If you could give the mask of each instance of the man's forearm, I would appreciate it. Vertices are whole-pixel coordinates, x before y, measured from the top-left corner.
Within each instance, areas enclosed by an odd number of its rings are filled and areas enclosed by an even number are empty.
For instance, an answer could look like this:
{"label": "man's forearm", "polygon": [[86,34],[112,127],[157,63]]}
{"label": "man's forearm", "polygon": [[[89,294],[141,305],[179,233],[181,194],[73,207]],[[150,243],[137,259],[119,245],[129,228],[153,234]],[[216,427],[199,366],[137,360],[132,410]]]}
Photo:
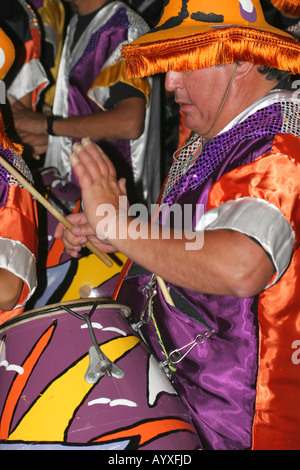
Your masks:
{"label": "man's forearm", "polygon": [[[128,140],[135,140],[140,136],[144,128],[144,119],[145,115],[144,102],[139,98],[135,98],[136,102],[132,107],[132,100],[125,100],[116,107],[110,110],[84,116],[76,116],[67,118],[59,119],[53,122],[53,130],[56,135],[79,139],[89,136],[92,140],[97,141],[103,140],[107,141]],[[131,106],[126,104],[126,102],[131,101]]]}
{"label": "man's forearm", "polygon": [[[162,227],[158,236],[153,237],[153,227],[147,222],[140,224],[134,236],[134,219],[120,219],[116,230],[118,237],[109,237],[110,241],[117,251],[122,252],[137,263],[171,283],[186,288],[209,294],[225,295],[243,297],[250,297],[262,291],[270,280],[273,274],[273,266],[263,249],[247,237],[241,233],[228,230],[221,230],[207,231],[203,233],[170,231],[169,236],[164,238]],[[196,238],[198,234],[198,242]]]}
{"label": "man's forearm", "polygon": [[[140,136],[144,129],[145,109],[145,101],[141,98],[131,98],[120,101],[115,108],[105,111],[100,111],[96,113],[83,116],[65,117],[60,118],[52,122],[52,127],[53,135],[69,137],[76,139],[81,139],[88,136],[95,141],[135,140]],[[15,126],[20,136],[25,135],[47,136],[49,128],[47,121],[48,116],[29,110],[20,103],[15,103],[12,107],[14,118]]]}
{"label": "man's forearm", "polygon": [[23,283],[22,279],[18,277],[12,273],[6,270],[1,268],[0,271],[0,310],[8,311],[13,309],[17,303],[20,297],[22,291]]}

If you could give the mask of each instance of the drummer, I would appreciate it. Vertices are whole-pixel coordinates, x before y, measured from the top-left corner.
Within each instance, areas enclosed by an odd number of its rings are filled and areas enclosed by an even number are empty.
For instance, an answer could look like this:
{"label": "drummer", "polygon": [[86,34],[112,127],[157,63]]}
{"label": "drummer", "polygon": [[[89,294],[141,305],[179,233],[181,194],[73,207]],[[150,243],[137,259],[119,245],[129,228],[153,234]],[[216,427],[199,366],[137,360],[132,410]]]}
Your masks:
{"label": "drummer", "polygon": [[[77,226],[70,232],[59,225],[55,235],[63,237],[66,250],[75,257],[88,236],[104,251],[120,250],[134,261],[118,289],[117,299],[131,304],[137,323],[145,305],[149,305],[150,321],[140,328],[158,359],[173,370],[173,383],[190,411],[204,449],[300,449],[300,387],[299,365],[293,359],[294,350],[300,337],[300,248],[300,157],[299,94],[281,89],[281,81],[300,71],[300,43],[287,33],[269,25],[265,20],[259,0],[224,1],[220,0],[165,0],[159,24],[151,31],[123,49],[129,76],[141,76],[166,72],[165,88],[174,94],[193,136],[186,146],[176,154],[161,196],[164,208],[160,215],[163,220],[166,209],[179,205],[190,219],[190,232],[173,228],[168,238],[150,236],[150,224],[140,221],[133,237],[134,220],[126,212],[124,181],[117,181],[115,171],[103,151],[86,140],[74,147],[70,160],[81,185],[85,212],[74,216],[71,221]],[[164,279],[168,289],[165,295],[157,285],[153,290],[153,273]],[[192,237],[203,232],[204,243],[191,244]],[[196,209],[202,207],[206,213],[200,218]],[[289,4],[298,5],[298,0],[289,0]]]}
{"label": "drummer", "polygon": [[[21,313],[24,309],[25,304],[33,293],[37,285],[36,272],[36,261],[38,240],[37,235],[37,210],[36,203],[28,191],[24,188],[0,165],[0,214],[1,219],[0,232],[0,324]],[[20,171],[25,178],[32,183],[32,177],[22,157],[22,147],[11,142],[6,135],[4,123],[0,111],[0,133],[1,137],[0,150],[0,156],[6,160]],[[4,32],[0,29],[0,80],[3,80],[13,63],[15,55],[14,46]]]}

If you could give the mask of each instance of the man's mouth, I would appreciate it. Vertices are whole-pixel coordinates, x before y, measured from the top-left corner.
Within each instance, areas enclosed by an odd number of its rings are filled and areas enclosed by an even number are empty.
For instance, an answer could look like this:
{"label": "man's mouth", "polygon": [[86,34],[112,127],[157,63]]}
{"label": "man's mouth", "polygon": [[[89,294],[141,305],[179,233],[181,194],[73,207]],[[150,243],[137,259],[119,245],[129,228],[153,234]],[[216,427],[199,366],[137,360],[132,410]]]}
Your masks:
{"label": "man's mouth", "polygon": [[179,105],[181,111],[184,112],[189,110],[193,105],[191,103],[179,100],[175,102]]}

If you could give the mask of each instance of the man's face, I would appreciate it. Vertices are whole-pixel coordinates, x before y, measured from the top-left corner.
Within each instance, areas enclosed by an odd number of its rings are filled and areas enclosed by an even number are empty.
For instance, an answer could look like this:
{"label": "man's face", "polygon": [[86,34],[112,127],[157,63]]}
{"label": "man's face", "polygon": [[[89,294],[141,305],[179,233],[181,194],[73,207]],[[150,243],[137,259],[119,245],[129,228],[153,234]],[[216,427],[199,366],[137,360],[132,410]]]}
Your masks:
{"label": "man's face", "polygon": [[[179,105],[182,112],[185,116],[185,125],[195,132],[207,138],[211,138],[223,129],[227,123],[226,116],[223,111],[215,123],[216,118],[230,81],[233,69],[232,64],[223,66],[214,66],[198,70],[183,72],[168,71],[166,75],[165,86],[166,90],[174,92],[175,100]],[[225,106],[228,107],[228,102]]]}

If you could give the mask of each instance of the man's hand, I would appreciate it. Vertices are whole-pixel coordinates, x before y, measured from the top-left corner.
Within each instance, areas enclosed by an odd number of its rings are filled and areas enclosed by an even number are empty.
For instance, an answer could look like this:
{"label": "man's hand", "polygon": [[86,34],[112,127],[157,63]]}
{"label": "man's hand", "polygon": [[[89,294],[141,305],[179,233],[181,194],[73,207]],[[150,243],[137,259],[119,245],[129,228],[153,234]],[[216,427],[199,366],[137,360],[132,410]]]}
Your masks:
{"label": "man's hand", "polygon": [[[66,217],[73,225],[72,229],[68,230],[60,223],[57,227],[54,236],[58,238],[62,237],[65,248],[69,255],[76,257],[88,239],[101,251],[108,253],[115,251],[112,241],[114,234],[109,232],[110,223],[113,228],[117,229],[117,224],[122,217],[127,220],[128,201],[126,195],[125,178],[117,181],[116,176],[116,171],[112,163],[104,152],[87,138],[82,140],[82,144],[76,143],[73,146],[73,151],[70,157],[70,161],[78,180],[82,193],[82,197],[84,208],[84,212],[70,215]],[[120,196],[122,196],[122,204],[120,205]],[[103,210],[98,211],[101,205]],[[102,225],[98,223],[105,221]],[[101,225],[102,230],[98,230]]]}
{"label": "man's hand", "polygon": [[30,146],[33,150],[34,154],[39,155],[46,153],[48,145],[48,135],[39,135],[33,134],[21,133],[19,135],[22,141],[22,144],[26,144]]}
{"label": "man's hand", "polygon": [[111,244],[105,240],[103,241],[99,240],[91,227],[88,223],[84,212],[77,213],[71,214],[66,217],[73,226],[71,230],[69,230],[61,223],[58,224],[55,230],[54,237],[57,239],[62,238],[65,249],[68,254],[73,257],[76,258],[83,247],[88,240],[91,242],[102,252],[110,253],[115,251]]}
{"label": "man's hand", "polygon": [[15,128],[22,139],[22,135],[47,135],[47,130],[46,117],[44,114],[36,112],[23,105],[20,101],[15,101],[11,107],[13,115]]}
{"label": "man's hand", "polygon": [[[116,171],[112,163],[105,153],[96,145],[87,138],[82,140],[82,144],[76,143],[73,146],[73,152],[70,156],[70,162],[77,177],[81,189],[84,208],[87,220],[90,225],[99,238],[103,239],[110,235],[106,230],[101,233],[98,229],[98,224],[104,220],[108,225],[110,214],[113,219],[113,226],[122,216],[127,217],[128,203],[126,192],[125,179],[117,180]],[[108,210],[108,214],[104,216],[103,211]],[[102,205],[103,210],[99,211]]]}

